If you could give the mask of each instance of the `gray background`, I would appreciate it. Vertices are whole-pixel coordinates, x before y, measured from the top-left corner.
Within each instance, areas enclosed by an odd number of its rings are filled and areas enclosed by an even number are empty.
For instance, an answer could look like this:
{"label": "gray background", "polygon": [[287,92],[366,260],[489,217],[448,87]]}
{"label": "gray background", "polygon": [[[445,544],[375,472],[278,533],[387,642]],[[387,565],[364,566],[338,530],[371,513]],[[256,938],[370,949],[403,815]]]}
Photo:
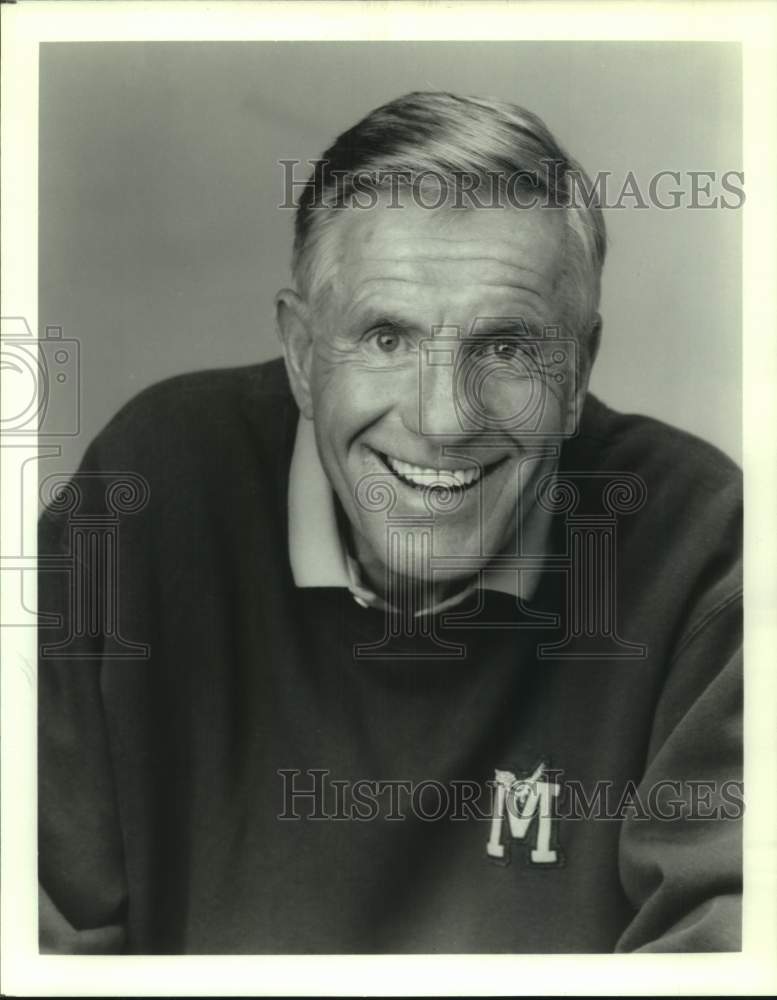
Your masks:
{"label": "gray background", "polygon": [[[741,170],[741,69],[738,43],[515,43],[220,42],[216,43],[50,43],[41,46],[40,119],[39,321],[80,342],[81,433],[62,440],[62,457],[45,462],[42,471],[73,470],[90,439],[125,401],[151,382],[187,370],[251,363],[279,355],[271,301],[277,288],[288,284],[293,214],[277,207],[282,199],[280,158],[315,159],[337,134],[377,105],[412,89],[443,89],[510,99],[540,114],[560,141],[590,172],[612,171],[615,194],[631,169],[646,191],[650,176],[661,170]],[[604,341],[591,389],[617,409],[651,414],[705,437],[739,460],[741,453],[741,213],[735,211],[627,209],[606,212],[610,241],[603,293]]]}

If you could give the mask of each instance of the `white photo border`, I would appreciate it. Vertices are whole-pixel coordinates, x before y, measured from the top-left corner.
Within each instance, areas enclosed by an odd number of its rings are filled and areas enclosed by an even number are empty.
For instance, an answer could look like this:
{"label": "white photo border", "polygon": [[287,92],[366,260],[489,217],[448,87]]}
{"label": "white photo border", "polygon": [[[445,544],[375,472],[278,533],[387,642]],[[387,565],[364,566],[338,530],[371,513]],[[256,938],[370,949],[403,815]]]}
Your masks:
{"label": "white photo border", "polygon": [[[756,2],[599,3],[439,2],[356,3],[352,2],[136,2],[58,2],[2,4],[2,315],[21,316],[37,331],[38,46],[47,41],[304,40],[681,40],[741,42],[743,56],[745,205],[743,211],[743,312],[745,527],[746,716],[745,910],[743,952],[734,954],[682,955],[87,957],[39,956],[37,946],[35,629],[23,627],[1,629],[2,671],[2,896],[0,900],[2,993],[14,995],[518,995],[767,994],[777,990],[777,800],[774,777],[777,772],[777,685],[773,671],[777,658],[777,550],[775,530],[776,460],[771,443],[777,423],[776,279],[777,275],[777,4]],[[34,553],[37,501],[34,489],[23,497],[27,517],[18,517],[23,484],[11,449],[2,448],[4,551]],[[15,596],[3,590],[3,622]]]}

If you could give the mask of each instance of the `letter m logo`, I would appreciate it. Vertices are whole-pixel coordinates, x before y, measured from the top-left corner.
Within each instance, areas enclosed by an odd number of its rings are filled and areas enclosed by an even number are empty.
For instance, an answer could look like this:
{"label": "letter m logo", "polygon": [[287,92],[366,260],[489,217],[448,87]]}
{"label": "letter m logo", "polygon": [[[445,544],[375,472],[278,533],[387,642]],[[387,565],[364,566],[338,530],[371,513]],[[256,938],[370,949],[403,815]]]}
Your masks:
{"label": "letter m logo", "polygon": [[531,864],[544,865],[556,865],[560,864],[559,851],[551,845],[553,829],[552,801],[559,794],[560,786],[545,777],[546,764],[542,761],[530,776],[518,779],[513,772],[495,769],[495,793],[490,835],[486,848],[489,858],[507,865],[510,860],[510,839],[504,842],[505,822],[508,826],[511,839],[525,841],[530,830],[534,830],[534,844],[529,855]]}

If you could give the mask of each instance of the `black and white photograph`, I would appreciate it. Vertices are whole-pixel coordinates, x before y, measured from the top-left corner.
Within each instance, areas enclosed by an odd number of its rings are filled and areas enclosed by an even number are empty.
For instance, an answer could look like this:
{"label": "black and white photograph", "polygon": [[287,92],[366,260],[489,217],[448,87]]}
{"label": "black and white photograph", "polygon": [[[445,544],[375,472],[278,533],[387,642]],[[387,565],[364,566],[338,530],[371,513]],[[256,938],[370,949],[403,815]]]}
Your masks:
{"label": "black and white photograph", "polygon": [[[8,82],[36,79],[23,132],[4,81],[4,227],[33,217],[37,240],[15,260],[4,234],[2,335],[3,593],[4,756],[4,870],[26,871],[14,900],[4,886],[4,954],[41,970],[34,991],[53,996],[83,967],[89,989],[116,996],[148,959],[177,961],[194,993],[222,991],[184,957],[308,961],[435,962],[442,975],[473,969],[443,992],[573,991],[596,992],[638,992],[655,967],[657,993],[769,992],[775,985],[774,696],[763,645],[774,641],[774,530],[760,535],[773,466],[774,90],[760,110],[752,99],[760,31],[777,24],[774,4],[678,4],[685,28],[661,5],[623,3],[611,37],[595,31],[605,4],[161,4],[135,31],[136,4],[20,4],[3,7]],[[287,979],[280,992],[442,992],[440,978],[352,982],[319,973],[315,987]],[[56,22],[36,21],[34,72],[15,55],[31,50],[19,26],[34,8],[61,8]],[[519,982],[527,963],[565,956],[567,980]],[[144,992],[181,992],[180,981],[155,974]],[[27,133],[36,158],[19,157],[12,137]],[[258,974],[240,992],[279,992]],[[66,7],[85,19],[83,33],[61,19]],[[498,989],[496,959],[515,963]]]}

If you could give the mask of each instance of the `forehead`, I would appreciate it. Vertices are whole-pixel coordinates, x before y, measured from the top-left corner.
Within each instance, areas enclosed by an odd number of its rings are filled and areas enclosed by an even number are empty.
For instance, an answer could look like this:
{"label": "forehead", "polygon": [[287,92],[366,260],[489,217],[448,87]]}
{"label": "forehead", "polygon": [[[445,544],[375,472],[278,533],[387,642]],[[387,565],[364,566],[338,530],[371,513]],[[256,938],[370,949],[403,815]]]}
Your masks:
{"label": "forehead", "polygon": [[349,310],[382,298],[411,300],[432,295],[499,301],[545,299],[551,298],[561,266],[564,237],[564,211],[545,207],[453,208],[428,209],[404,200],[399,207],[389,207],[384,200],[372,209],[347,208],[343,212],[334,229],[336,266],[333,280],[334,288],[347,298],[339,304]]}
{"label": "forehead", "polygon": [[327,317],[336,317],[337,328],[361,323],[365,316],[386,315],[426,325],[444,323],[470,324],[473,315],[522,316],[536,325],[553,320],[556,310],[556,284],[562,267],[565,226],[563,210],[535,206],[527,209],[511,207],[459,209],[447,206],[430,210],[407,201],[391,209],[384,201],[373,209],[345,208],[330,231],[329,260]]}

